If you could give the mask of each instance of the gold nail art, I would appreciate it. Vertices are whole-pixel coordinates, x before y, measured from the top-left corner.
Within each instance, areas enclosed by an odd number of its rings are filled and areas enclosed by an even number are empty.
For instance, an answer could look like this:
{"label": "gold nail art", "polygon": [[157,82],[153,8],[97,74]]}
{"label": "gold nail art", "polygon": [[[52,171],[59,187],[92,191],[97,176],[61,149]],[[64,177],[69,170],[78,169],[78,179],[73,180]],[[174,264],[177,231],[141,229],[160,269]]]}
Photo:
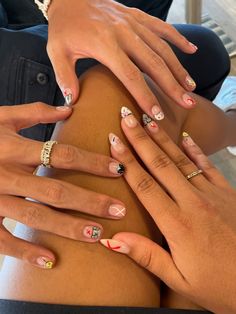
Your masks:
{"label": "gold nail art", "polygon": [[189,137],[189,134],[187,132],[183,132],[182,135],[184,137]]}
{"label": "gold nail art", "polygon": [[48,261],[46,262],[45,260],[45,268],[48,269],[52,269],[53,267],[53,262],[52,261]]}

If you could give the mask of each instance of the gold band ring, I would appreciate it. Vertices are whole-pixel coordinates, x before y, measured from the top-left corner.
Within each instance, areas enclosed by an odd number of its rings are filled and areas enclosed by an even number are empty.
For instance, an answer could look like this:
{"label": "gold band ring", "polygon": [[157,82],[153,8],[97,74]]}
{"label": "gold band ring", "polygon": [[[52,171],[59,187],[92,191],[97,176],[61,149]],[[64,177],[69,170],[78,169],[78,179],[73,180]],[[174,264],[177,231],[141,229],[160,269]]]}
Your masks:
{"label": "gold band ring", "polygon": [[52,149],[55,144],[57,144],[57,141],[48,141],[44,143],[41,153],[41,165],[47,168],[51,168],[50,162],[51,160],[51,155]]}
{"label": "gold band ring", "polygon": [[200,169],[199,169],[195,171],[186,176],[186,179],[189,180],[194,177],[198,175],[203,173],[204,172]]}

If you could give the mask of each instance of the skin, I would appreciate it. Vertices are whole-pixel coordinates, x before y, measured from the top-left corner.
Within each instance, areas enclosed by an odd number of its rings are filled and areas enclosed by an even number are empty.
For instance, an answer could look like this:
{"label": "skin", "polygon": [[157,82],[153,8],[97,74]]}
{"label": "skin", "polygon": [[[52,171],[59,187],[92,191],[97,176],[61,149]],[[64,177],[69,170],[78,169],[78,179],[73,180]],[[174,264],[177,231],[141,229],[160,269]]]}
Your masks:
{"label": "skin", "polygon": [[[162,306],[185,308],[198,308],[193,302],[172,292],[163,296],[157,278],[149,273],[124,255],[113,254],[98,244],[87,244],[27,228],[19,224],[14,235],[38,244],[48,246],[57,254],[57,263],[54,269],[45,271],[31,267],[17,260],[7,259],[0,276],[0,298],[56,303],[84,305],[114,305],[157,307]],[[121,106],[126,105],[138,118],[141,113],[137,108],[136,103],[120,82],[105,68],[98,66],[88,71],[81,79],[81,96],[71,116],[65,123],[57,125],[54,136],[61,144],[72,145],[101,154],[109,154],[108,134],[112,132],[119,136],[124,143],[128,143],[120,127],[119,119]],[[209,102],[197,96],[199,104],[194,110],[187,111],[179,107],[160,91],[154,83],[147,79],[149,85],[162,102],[166,117],[159,125],[166,130],[173,141],[181,145],[182,139],[182,131],[188,131],[203,148],[206,153],[211,153],[228,145],[233,145],[233,135],[235,116],[225,114]],[[104,219],[96,219],[104,228],[104,238],[111,238],[114,234],[124,231],[143,235],[161,245],[161,237],[155,223],[123,179],[116,180],[67,171],[52,169],[47,172],[47,176],[73,183],[100,193],[106,193],[123,201],[127,209],[126,217],[113,223]],[[164,233],[164,220],[169,211],[173,213],[172,226],[180,225],[180,235],[186,238],[186,229],[189,225],[186,219],[187,227],[183,225],[181,218],[175,222],[174,217],[179,216],[173,212],[180,204],[180,194],[185,192],[181,184],[173,184],[169,179],[177,179],[186,186],[185,206],[189,197],[194,197],[194,202],[201,194],[188,182],[178,170],[175,178],[170,172],[170,168],[163,167],[159,168],[163,184],[170,185],[169,192],[178,194],[178,204],[173,204],[173,211],[167,208],[161,226]],[[159,262],[159,273],[163,280],[170,277],[168,284],[193,300],[192,293],[196,291],[196,302],[208,306],[199,296],[196,286],[187,294],[186,290],[177,289],[173,284],[171,274],[165,269],[166,278],[161,271],[162,267]],[[179,244],[180,249],[176,259],[186,274],[191,274],[188,266],[181,261],[181,254],[188,257],[184,244],[190,247],[189,257],[191,258],[192,251],[192,238]],[[135,186],[146,186],[139,183],[139,176],[129,170],[130,165],[124,155],[118,155],[118,159],[123,158],[127,166],[127,175]],[[166,195],[153,179],[153,187],[157,186],[159,199],[155,203],[164,211],[161,205],[166,203]],[[186,163],[178,151],[176,162],[181,169]],[[206,245],[200,229],[196,229],[196,237]],[[168,142],[169,156],[175,156],[176,152]],[[192,167],[184,168],[187,173],[193,172]],[[207,120],[207,124],[202,125],[201,121],[203,117]],[[167,256],[162,249],[158,247],[160,252]],[[192,120],[197,121],[193,128]],[[204,195],[213,190],[207,189]],[[174,202],[170,197],[170,206]],[[139,165],[139,170],[146,174]],[[167,141],[163,137],[161,143]],[[197,251],[201,251],[200,243]],[[220,279],[220,271],[216,277]],[[135,170],[138,163],[134,162]],[[200,175],[193,180],[199,180]],[[176,170],[172,164],[174,174]],[[9,278],[13,279],[9,285]],[[79,214],[80,218],[86,216]],[[167,262],[172,262],[167,257]],[[173,234],[175,228],[171,228]],[[192,274],[193,281],[197,285]],[[196,277],[200,276],[198,271]]]}
{"label": "skin", "polygon": [[47,50],[54,69],[57,81],[65,97],[69,95],[69,102],[75,102],[79,94],[79,82],[75,73],[75,64],[78,59],[87,58],[92,58],[109,68],[128,90],[142,109],[151,116],[161,111],[159,102],[149,88],[144,79],[141,71],[147,73],[161,88],[167,94],[179,105],[186,108],[194,107],[195,101],[187,92],[192,91],[196,86],[176,57],[166,41],[171,42],[186,53],[193,54],[198,49],[170,25],[135,8],[129,8],[112,0],[71,0],[69,5],[65,5],[65,0],[56,0],[51,3],[48,11],[49,29],[49,36]]}

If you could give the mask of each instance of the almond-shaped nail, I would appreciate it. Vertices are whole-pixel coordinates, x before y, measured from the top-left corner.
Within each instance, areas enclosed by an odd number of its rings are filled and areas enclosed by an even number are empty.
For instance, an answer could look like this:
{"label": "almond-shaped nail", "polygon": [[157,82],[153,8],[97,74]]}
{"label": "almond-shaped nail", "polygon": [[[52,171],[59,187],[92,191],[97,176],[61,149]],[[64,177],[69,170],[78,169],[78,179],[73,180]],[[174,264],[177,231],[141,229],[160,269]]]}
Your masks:
{"label": "almond-shaped nail", "polygon": [[189,46],[191,46],[196,52],[198,49],[198,47],[194,44],[191,42],[189,42]]}
{"label": "almond-shaped nail", "polygon": [[132,114],[132,111],[126,107],[124,105],[121,109],[121,117],[124,118]]}
{"label": "almond-shaped nail", "polygon": [[155,119],[159,121],[163,120],[164,118],[164,114],[160,109],[158,106],[153,106],[152,111],[152,113]]}
{"label": "almond-shaped nail", "polygon": [[142,116],[144,126],[148,127],[148,128],[150,131],[155,133],[158,132],[158,128],[159,130],[157,123],[150,117],[146,114],[143,114],[143,118]]}
{"label": "almond-shaped nail", "polygon": [[99,239],[101,235],[101,229],[97,226],[86,226],[83,231],[83,235],[87,238],[92,239]]}
{"label": "almond-shaped nail", "polygon": [[111,239],[101,239],[100,242],[102,245],[111,250],[117,252],[124,254],[128,254],[130,251],[130,249],[128,245],[120,241],[115,240]]}
{"label": "almond-shaped nail", "polygon": [[71,89],[67,88],[68,89],[65,89],[63,93],[65,100],[65,105],[67,106],[71,106],[72,104],[73,99],[73,95]]}
{"label": "almond-shaped nail", "polygon": [[119,204],[114,204],[110,206],[108,211],[110,215],[117,218],[121,218],[125,217],[126,213],[126,208],[123,206]]}
{"label": "almond-shaped nail", "polygon": [[129,128],[133,128],[137,126],[137,120],[132,113],[131,110],[126,107],[122,107],[121,110],[121,116],[123,119],[125,123]]}
{"label": "almond-shaped nail", "polygon": [[109,165],[109,169],[111,173],[115,174],[119,174],[120,175],[124,174],[125,170],[125,166],[123,164],[115,162],[111,162]]}
{"label": "almond-shaped nail", "polygon": [[193,140],[187,132],[183,132],[182,134],[183,138],[183,142],[189,146],[194,146],[195,144]]}
{"label": "almond-shaped nail", "polygon": [[123,153],[125,151],[125,147],[121,140],[116,135],[112,133],[110,133],[109,136],[109,140],[111,145],[114,149],[116,151],[119,153]]}
{"label": "almond-shaped nail", "polygon": [[188,75],[187,74],[186,80],[185,80],[188,87],[190,87],[192,90],[196,88],[196,84],[194,80]]}
{"label": "almond-shaped nail", "polygon": [[193,107],[196,103],[196,102],[190,95],[186,93],[187,94],[184,94],[182,98],[183,98],[184,103],[190,107]]}
{"label": "almond-shaped nail", "polygon": [[54,265],[54,262],[47,257],[46,257],[41,256],[37,258],[36,261],[38,266],[45,269],[52,269]]}

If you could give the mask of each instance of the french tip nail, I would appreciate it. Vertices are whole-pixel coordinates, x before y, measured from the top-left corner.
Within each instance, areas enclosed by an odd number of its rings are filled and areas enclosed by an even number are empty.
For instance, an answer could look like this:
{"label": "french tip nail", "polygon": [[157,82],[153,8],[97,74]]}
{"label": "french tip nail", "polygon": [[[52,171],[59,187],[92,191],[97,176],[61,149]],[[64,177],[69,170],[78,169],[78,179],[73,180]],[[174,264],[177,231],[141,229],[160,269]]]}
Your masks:
{"label": "french tip nail", "polygon": [[101,239],[100,242],[102,245],[111,250],[117,252],[125,254],[127,254],[131,251],[130,250],[129,246],[125,243],[117,240],[109,239]]}
{"label": "french tip nail", "polygon": [[128,108],[124,106],[122,106],[121,111],[121,117],[124,118],[132,114],[132,111]]}
{"label": "french tip nail", "polygon": [[83,231],[83,235],[87,238],[96,240],[100,238],[101,237],[102,229],[97,226],[86,226]]}
{"label": "french tip nail", "polygon": [[40,268],[48,269],[52,269],[54,266],[54,262],[48,258],[46,257],[38,257],[36,261],[37,261],[38,266],[42,267]]}

